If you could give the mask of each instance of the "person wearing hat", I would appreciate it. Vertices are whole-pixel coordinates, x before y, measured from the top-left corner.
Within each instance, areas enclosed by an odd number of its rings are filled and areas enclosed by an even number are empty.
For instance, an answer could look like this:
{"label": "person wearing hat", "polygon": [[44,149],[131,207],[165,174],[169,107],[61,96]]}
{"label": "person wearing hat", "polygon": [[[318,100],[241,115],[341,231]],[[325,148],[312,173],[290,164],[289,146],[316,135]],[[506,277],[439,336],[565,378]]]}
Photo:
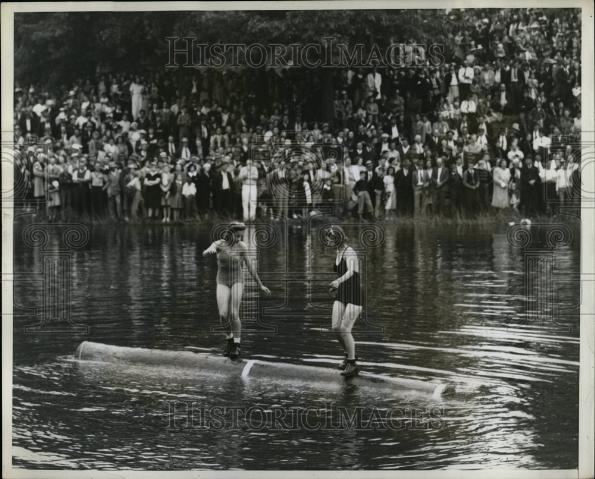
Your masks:
{"label": "person wearing hat", "polygon": [[214,241],[203,253],[203,257],[216,253],[218,267],[216,280],[217,284],[216,293],[220,321],[227,327],[224,355],[236,360],[240,357],[241,323],[239,314],[243,291],[243,283],[242,264],[244,264],[251,275],[258,285],[259,289],[267,295],[271,294],[269,289],[263,285],[248,255],[248,247],[242,240],[246,227],[244,223],[238,222],[233,222],[225,226],[221,239]]}
{"label": "person wearing hat", "polygon": [[343,376],[351,377],[359,373],[355,348],[355,342],[351,332],[354,324],[363,310],[359,271],[359,262],[356,251],[349,246],[347,236],[341,227],[337,225],[332,225],[324,231],[324,238],[325,246],[336,248],[336,256],[333,266],[334,271],[337,275],[336,279],[329,284],[330,290],[335,296],[332,311],[332,329],[344,350],[345,358],[339,367]]}

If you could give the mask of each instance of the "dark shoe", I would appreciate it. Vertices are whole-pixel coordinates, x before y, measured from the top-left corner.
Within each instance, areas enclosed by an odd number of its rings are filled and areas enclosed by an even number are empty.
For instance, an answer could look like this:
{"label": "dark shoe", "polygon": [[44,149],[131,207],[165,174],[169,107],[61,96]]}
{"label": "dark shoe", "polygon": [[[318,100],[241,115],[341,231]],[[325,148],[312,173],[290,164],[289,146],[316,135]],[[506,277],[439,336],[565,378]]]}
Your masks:
{"label": "dark shoe", "polygon": [[[345,370],[347,365],[349,361],[347,357],[347,354],[345,354],[345,356],[341,364],[339,365],[338,369],[343,371],[344,370]],[[356,355],[354,363],[355,362],[359,359]]]}
{"label": "dark shoe", "polygon": [[240,344],[236,343],[234,343],[230,352],[230,353],[229,357],[233,360],[239,359],[240,357]]}
{"label": "dark shoe", "polygon": [[341,372],[341,376],[342,375],[346,378],[352,377],[358,374],[359,370],[359,369],[356,364],[355,360],[347,360],[347,363],[345,369]]}
{"label": "dark shoe", "polygon": [[226,341],[224,351],[224,356],[229,357],[231,352],[233,348],[233,338],[227,338]]}
{"label": "dark shoe", "polygon": [[347,363],[347,355],[346,355],[342,362],[338,367],[338,369],[342,371],[346,369]]}

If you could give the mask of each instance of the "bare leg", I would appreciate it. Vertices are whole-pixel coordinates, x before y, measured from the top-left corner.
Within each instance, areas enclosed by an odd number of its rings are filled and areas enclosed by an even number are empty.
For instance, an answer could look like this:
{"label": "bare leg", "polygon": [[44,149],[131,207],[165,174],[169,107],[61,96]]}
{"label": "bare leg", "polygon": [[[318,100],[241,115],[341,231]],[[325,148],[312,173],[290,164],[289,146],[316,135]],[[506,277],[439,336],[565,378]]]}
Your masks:
{"label": "bare leg", "polygon": [[227,285],[217,284],[216,294],[219,313],[220,322],[225,325],[226,329],[226,334],[229,336],[232,332],[231,325],[229,319],[229,306],[231,294],[231,290]]}
{"label": "bare leg", "polygon": [[340,331],[341,331],[341,320],[343,316],[345,309],[345,305],[339,301],[335,301],[333,305],[332,316],[332,328],[333,332],[335,332],[337,339],[341,345],[344,351],[347,352],[346,347],[343,336]]}
{"label": "bare leg", "polygon": [[239,317],[239,313],[243,292],[243,283],[239,282],[234,283],[231,289],[230,308],[230,315],[232,331],[235,340],[239,340],[241,337],[241,322]]}
{"label": "bare leg", "polygon": [[349,303],[346,307],[340,323],[340,336],[342,336],[348,358],[349,359],[355,359],[355,342],[351,333],[352,328],[356,320],[359,316],[362,310],[362,306],[353,305]]}

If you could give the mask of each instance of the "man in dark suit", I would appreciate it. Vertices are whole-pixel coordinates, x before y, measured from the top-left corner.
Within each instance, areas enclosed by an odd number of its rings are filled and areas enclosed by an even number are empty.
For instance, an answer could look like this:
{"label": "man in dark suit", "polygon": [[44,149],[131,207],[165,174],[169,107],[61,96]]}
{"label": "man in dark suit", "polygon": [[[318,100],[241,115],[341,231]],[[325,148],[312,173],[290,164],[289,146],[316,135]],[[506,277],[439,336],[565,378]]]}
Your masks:
{"label": "man in dark suit", "polygon": [[220,166],[218,171],[214,177],[214,188],[215,208],[218,214],[224,216],[228,216],[231,214],[233,207],[233,176],[231,172],[232,166],[227,162],[223,162]]}
{"label": "man in dark suit", "polygon": [[448,209],[451,216],[458,214],[461,210],[462,203],[463,185],[462,177],[456,163],[452,163],[450,166],[450,171],[447,183],[446,184],[447,189],[446,194],[449,206]]}
{"label": "man in dark suit", "polygon": [[433,202],[435,211],[439,214],[443,213],[445,210],[446,199],[448,186],[447,185],[449,178],[449,171],[444,165],[442,156],[438,156],[436,159],[436,166],[434,169],[434,195]]}
{"label": "man in dark suit", "polygon": [[529,217],[538,213],[540,207],[541,181],[538,168],[533,165],[533,159],[529,157],[525,159],[525,165],[521,171],[521,210],[526,217]]}
{"label": "man in dark suit", "polygon": [[199,214],[202,216],[207,215],[210,207],[210,203],[213,186],[213,177],[211,171],[211,163],[205,163],[194,180],[197,192],[196,198]]}
{"label": "man in dark suit", "polygon": [[409,158],[405,157],[402,161],[402,168],[396,173],[395,182],[397,194],[397,207],[399,215],[408,216],[413,215],[413,204],[414,198],[411,165]]}

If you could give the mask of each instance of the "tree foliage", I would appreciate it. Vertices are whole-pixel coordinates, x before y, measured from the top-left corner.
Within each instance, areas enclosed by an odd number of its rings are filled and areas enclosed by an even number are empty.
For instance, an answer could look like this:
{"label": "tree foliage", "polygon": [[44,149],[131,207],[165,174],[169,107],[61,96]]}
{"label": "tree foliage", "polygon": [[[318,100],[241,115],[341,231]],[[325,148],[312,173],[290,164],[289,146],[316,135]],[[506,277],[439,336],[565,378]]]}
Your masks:
{"label": "tree foliage", "polygon": [[321,42],[323,38],[331,36],[350,45],[357,43],[385,45],[390,42],[403,42],[413,40],[422,44],[437,39],[442,35],[441,26],[428,11],[380,10],[358,10],[297,11],[121,12],[32,13],[15,14],[15,80],[22,85],[41,82],[51,85],[66,82],[103,71],[143,72],[156,70],[167,62],[167,44],[165,38],[169,36],[193,36],[205,43],[272,43]]}

